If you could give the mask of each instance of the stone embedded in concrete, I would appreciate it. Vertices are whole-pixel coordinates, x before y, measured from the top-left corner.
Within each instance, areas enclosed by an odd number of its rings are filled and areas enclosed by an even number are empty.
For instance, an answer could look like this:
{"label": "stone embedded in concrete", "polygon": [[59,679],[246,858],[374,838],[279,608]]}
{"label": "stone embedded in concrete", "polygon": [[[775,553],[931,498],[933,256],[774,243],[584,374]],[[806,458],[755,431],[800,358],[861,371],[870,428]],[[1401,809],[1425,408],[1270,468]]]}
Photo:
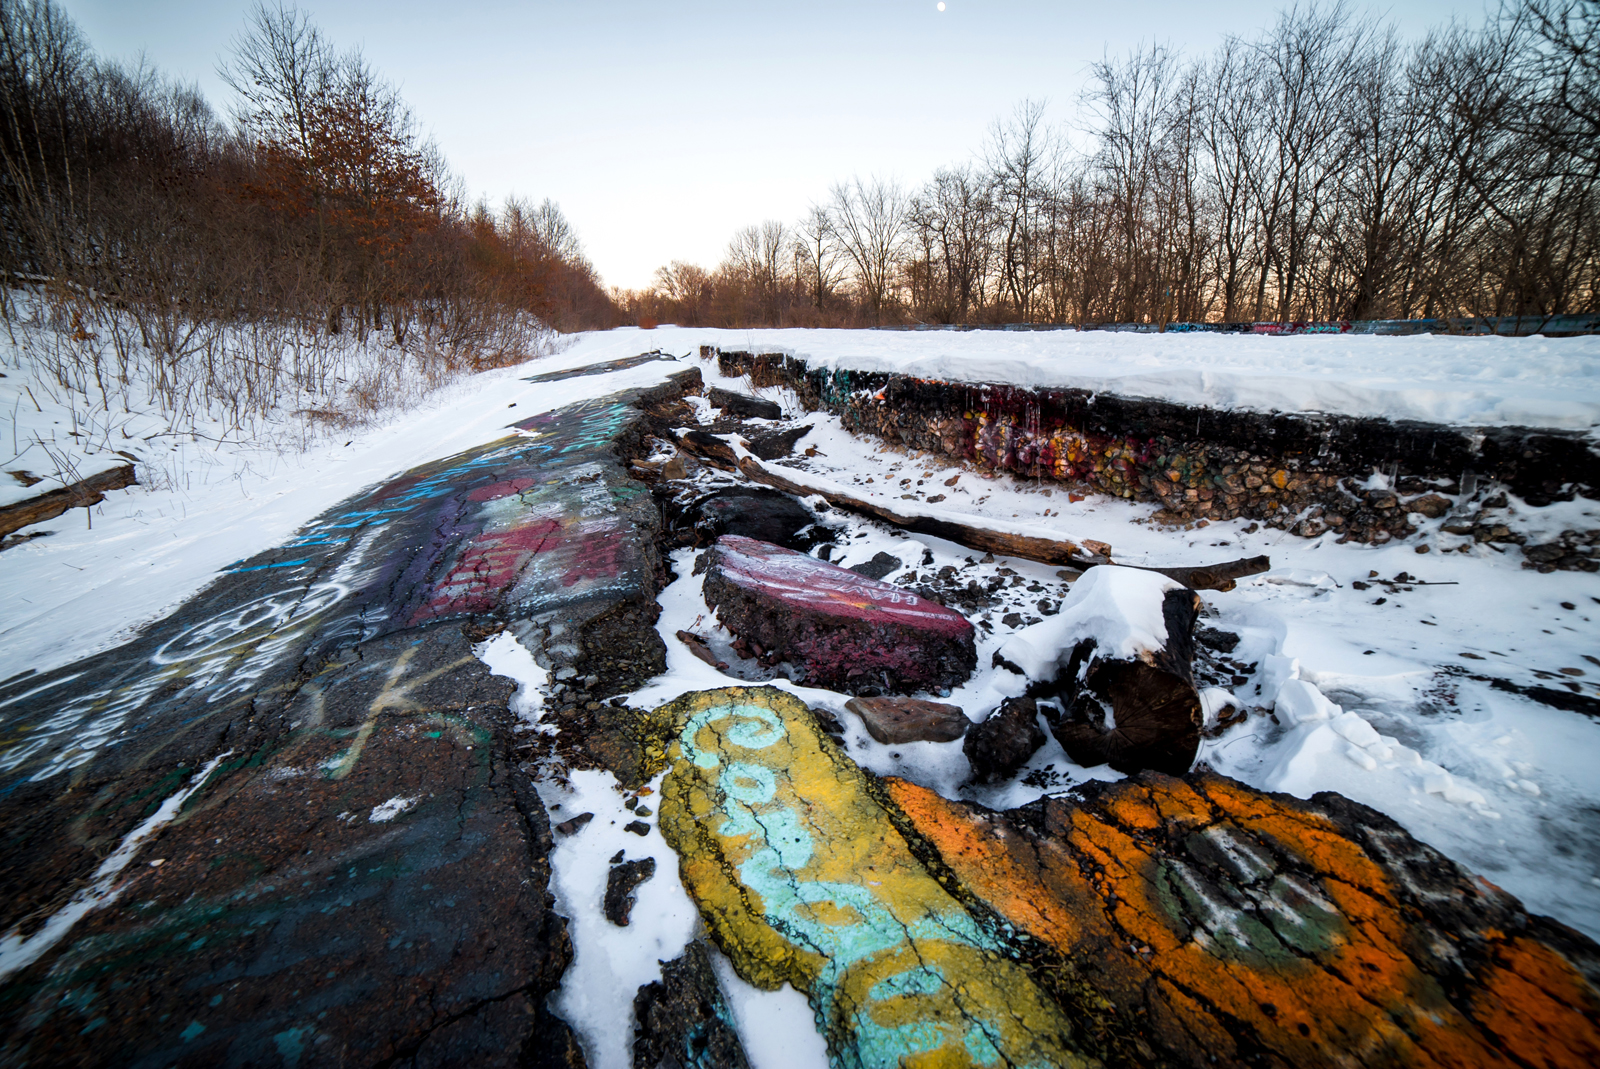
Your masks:
{"label": "stone embedded in concrete", "polygon": [[725,416],[744,418],[781,419],[784,415],[780,405],[770,401],[712,386],[707,392],[707,399],[713,407],[720,409]]}
{"label": "stone embedded in concrete", "polygon": [[1008,779],[1021,769],[1047,740],[1046,732],[1039,726],[1036,700],[1028,697],[1009,698],[985,719],[968,730],[962,747],[971,768],[973,782],[985,783]]}
{"label": "stone embedded in concrete", "polygon": [[847,702],[845,707],[861,718],[869,734],[877,741],[884,744],[897,744],[922,741],[933,742],[949,742],[961,738],[969,728],[970,722],[960,708],[956,706],[910,698],[892,697],[863,698],[859,696]]}
{"label": "stone embedded in concrete", "polygon": [[711,949],[700,939],[692,940],[679,957],[663,964],[662,979],[641,987],[634,999],[634,1013],[638,1030],[634,1041],[633,1062],[635,1069],[749,1069],[748,1061],[738,1035],[737,1025],[720,988],[710,960]]}
{"label": "stone embedded in concrete", "polygon": [[772,544],[732,535],[721,537],[706,557],[704,598],[730,630],[775,656],[805,668],[807,684],[855,694],[867,691],[906,693],[958,685],[969,677],[976,663],[973,626],[961,615],[901,589]]}
{"label": "stone embedded in concrete", "polygon": [[770,990],[786,982],[808,995],[835,1065],[880,1069],[910,1065],[1072,1067],[1090,1064],[1076,1053],[1074,1027],[1055,1005],[1046,988],[1009,955],[1002,935],[973,917],[925,868],[874,795],[874,781],[827,737],[803,702],[772,687],[693,692],[656,712],[661,722],[675,725],[658,758],[669,769],[661,788],[660,828],[681,859],[680,874],[714,939],[746,981]]}
{"label": "stone embedded in concrete", "polygon": [[926,848],[960,898],[982,905],[1041,950],[1031,967],[1058,980],[1053,989],[1089,1052],[1109,1065],[1213,1066],[1488,1065],[1592,1066],[1600,1056],[1600,947],[1557,922],[1526,914],[1513,897],[1468,874],[1376,811],[1328,793],[1307,801],[1259,792],[1210,773],[1178,779],[1147,773],[1132,781],[1100,782],[1002,814],[947,799],[903,780],[882,781],[903,833]]}

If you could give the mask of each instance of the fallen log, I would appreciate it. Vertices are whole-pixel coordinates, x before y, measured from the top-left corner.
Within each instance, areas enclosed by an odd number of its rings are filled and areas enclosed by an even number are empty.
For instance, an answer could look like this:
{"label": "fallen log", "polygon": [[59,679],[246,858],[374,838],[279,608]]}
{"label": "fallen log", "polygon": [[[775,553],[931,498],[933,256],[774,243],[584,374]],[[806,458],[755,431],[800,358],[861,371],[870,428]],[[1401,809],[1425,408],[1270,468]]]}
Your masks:
{"label": "fallen log", "polygon": [[22,528],[56,517],[75,507],[90,507],[103,501],[106,492],[137,484],[134,465],[126,464],[96,474],[40,496],[0,508],[0,537]]}
{"label": "fallen log", "polygon": [[821,495],[833,506],[868,515],[913,532],[942,538],[975,549],[1058,565],[1069,565],[1081,568],[1109,562],[1111,546],[1090,540],[1075,542],[1028,533],[1019,526],[997,524],[993,527],[976,527],[958,518],[956,514],[922,505],[893,508],[856,495],[836,483],[787,468],[780,474],[746,451],[740,450],[737,468],[750,479],[801,497]]}
{"label": "fallen log", "polygon": [[1053,734],[1072,760],[1087,767],[1104,764],[1129,774],[1148,769],[1172,775],[1186,774],[1196,754],[1203,717],[1193,677],[1194,629],[1200,602],[1194,591],[1146,570],[1107,566],[1090,571],[1076,583],[1055,619],[1007,642],[996,655],[997,662],[1016,667],[1037,682],[1056,682],[1055,697],[1037,702]]}
{"label": "fallen log", "polygon": [[[1028,533],[1019,525],[996,524],[992,527],[978,527],[957,518],[956,514],[920,505],[912,509],[892,508],[855,494],[837,483],[791,469],[774,470],[741,448],[731,447],[729,451],[737,455],[738,470],[753,480],[801,497],[821,495],[833,506],[868,515],[916,533],[927,534],[986,552],[1083,569],[1112,563],[1110,545],[1085,538],[1076,543]],[[1270,558],[1262,555],[1213,565],[1174,568],[1123,565],[1164,575],[1192,589],[1225,592],[1235,589],[1236,579],[1270,570]],[[720,439],[702,432],[690,432],[723,444]]]}
{"label": "fallen log", "polygon": [[1270,558],[1264,554],[1257,556],[1209,566],[1167,568],[1163,567],[1133,566],[1164,575],[1194,590],[1210,590],[1226,592],[1235,588],[1237,579],[1266,572],[1271,569]]}

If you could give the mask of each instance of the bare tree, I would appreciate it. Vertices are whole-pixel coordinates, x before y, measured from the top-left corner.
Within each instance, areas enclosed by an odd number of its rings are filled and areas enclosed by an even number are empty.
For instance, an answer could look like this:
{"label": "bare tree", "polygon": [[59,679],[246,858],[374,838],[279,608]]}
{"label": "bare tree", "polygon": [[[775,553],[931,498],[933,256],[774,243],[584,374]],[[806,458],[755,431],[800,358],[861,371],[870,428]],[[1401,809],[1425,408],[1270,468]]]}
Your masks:
{"label": "bare tree", "polygon": [[843,280],[843,269],[836,239],[833,218],[827,206],[813,205],[797,226],[795,233],[795,248],[797,264],[804,273],[806,287],[816,314],[821,315],[832,300],[834,289]]}
{"label": "bare tree", "polygon": [[991,200],[999,231],[997,246],[1002,294],[1022,320],[1031,316],[1034,294],[1041,282],[1039,274],[1041,243],[1038,228],[1041,207],[1050,192],[1042,180],[1050,168],[1057,144],[1043,124],[1044,101],[1022,101],[1008,121],[993,123],[983,157],[991,183]]}
{"label": "bare tree", "polygon": [[907,204],[906,198],[896,183],[875,177],[865,183],[858,177],[847,184],[835,185],[830,208],[834,234],[839,246],[854,268],[856,285],[874,322],[882,322],[892,298],[892,284],[903,246]]}

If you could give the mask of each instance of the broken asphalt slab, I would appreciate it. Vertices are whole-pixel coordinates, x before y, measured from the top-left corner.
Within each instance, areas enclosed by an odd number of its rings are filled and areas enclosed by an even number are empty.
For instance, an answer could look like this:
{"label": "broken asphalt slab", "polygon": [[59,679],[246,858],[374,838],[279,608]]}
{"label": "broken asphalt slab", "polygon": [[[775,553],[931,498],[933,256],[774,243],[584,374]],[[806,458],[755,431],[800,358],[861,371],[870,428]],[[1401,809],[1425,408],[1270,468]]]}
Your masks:
{"label": "broken asphalt slab", "polygon": [[737,535],[723,535],[705,556],[705,600],[731,632],[805,669],[807,684],[857,694],[865,691],[903,693],[953,687],[968,679],[976,663],[974,628],[962,615],[896,587],[782,547]]}
{"label": "broken asphalt slab", "polygon": [[660,829],[681,856],[681,875],[713,938],[745,981],[770,990],[786,982],[808,995],[835,1066],[888,1067],[916,1063],[966,1065],[1505,1065],[1590,1066],[1600,1054],[1600,947],[1562,924],[1527,914],[1513,898],[1463,871],[1374,810],[1331,794],[1303,801],[1202,772],[1177,779],[1152,772],[998,814],[893,778],[879,779],[851,762],[802,701],[773,687],[691,692],[652,715],[662,735],[647,771],[664,769]]}
{"label": "broken asphalt slab", "polygon": [[639,444],[645,406],[698,387],[697,370],[655,388],[630,390],[524,420],[504,438],[405,473],[330,510],[284,546],[235,565],[206,590],[120,648],[54,671],[20,677],[0,688],[0,841],[4,845],[0,1062],[155,1065],[297,1060],[300,1065],[405,1061],[501,1064],[573,1047],[565,1025],[542,1009],[572,953],[548,891],[550,832],[543,806],[513,757],[512,683],[492,675],[474,653],[475,642],[505,627],[574,684],[626,690],[661,670],[665,651],[652,626],[662,569],[654,541],[659,520],[648,491],[628,477],[620,459]]}

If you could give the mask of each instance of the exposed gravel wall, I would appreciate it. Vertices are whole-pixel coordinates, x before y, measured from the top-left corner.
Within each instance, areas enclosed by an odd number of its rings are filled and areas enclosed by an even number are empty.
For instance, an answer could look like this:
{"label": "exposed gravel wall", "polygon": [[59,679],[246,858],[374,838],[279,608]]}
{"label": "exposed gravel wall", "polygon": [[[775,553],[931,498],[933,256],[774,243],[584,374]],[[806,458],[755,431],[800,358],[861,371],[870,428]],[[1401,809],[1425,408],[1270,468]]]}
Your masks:
{"label": "exposed gravel wall", "polygon": [[[1411,515],[1443,516],[1461,499],[1508,489],[1535,507],[1581,495],[1600,499],[1600,456],[1580,434],[1527,428],[1477,428],[1349,417],[1222,410],[1064,389],[936,381],[889,374],[813,368],[785,354],[724,352],[705,347],[702,356],[716,355],[723,374],[749,374],[754,384],[791,386],[807,406],[837,413],[847,428],[985,467],[1163,506],[1156,518],[1173,524],[1244,517],[1309,537],[1332,531],[1344,538],[1379,543],[1414,533]],[[1557,545],[1530,547],[1529,563],[1538,568],[1597,567],[1595,539],[1583,532],[1568,532]],[[1490,513],[1457,510],[1456,524],[1483,541],[1519,541]],[[1388,475],[1388,487],[1373,487],[1374,473]]]}

